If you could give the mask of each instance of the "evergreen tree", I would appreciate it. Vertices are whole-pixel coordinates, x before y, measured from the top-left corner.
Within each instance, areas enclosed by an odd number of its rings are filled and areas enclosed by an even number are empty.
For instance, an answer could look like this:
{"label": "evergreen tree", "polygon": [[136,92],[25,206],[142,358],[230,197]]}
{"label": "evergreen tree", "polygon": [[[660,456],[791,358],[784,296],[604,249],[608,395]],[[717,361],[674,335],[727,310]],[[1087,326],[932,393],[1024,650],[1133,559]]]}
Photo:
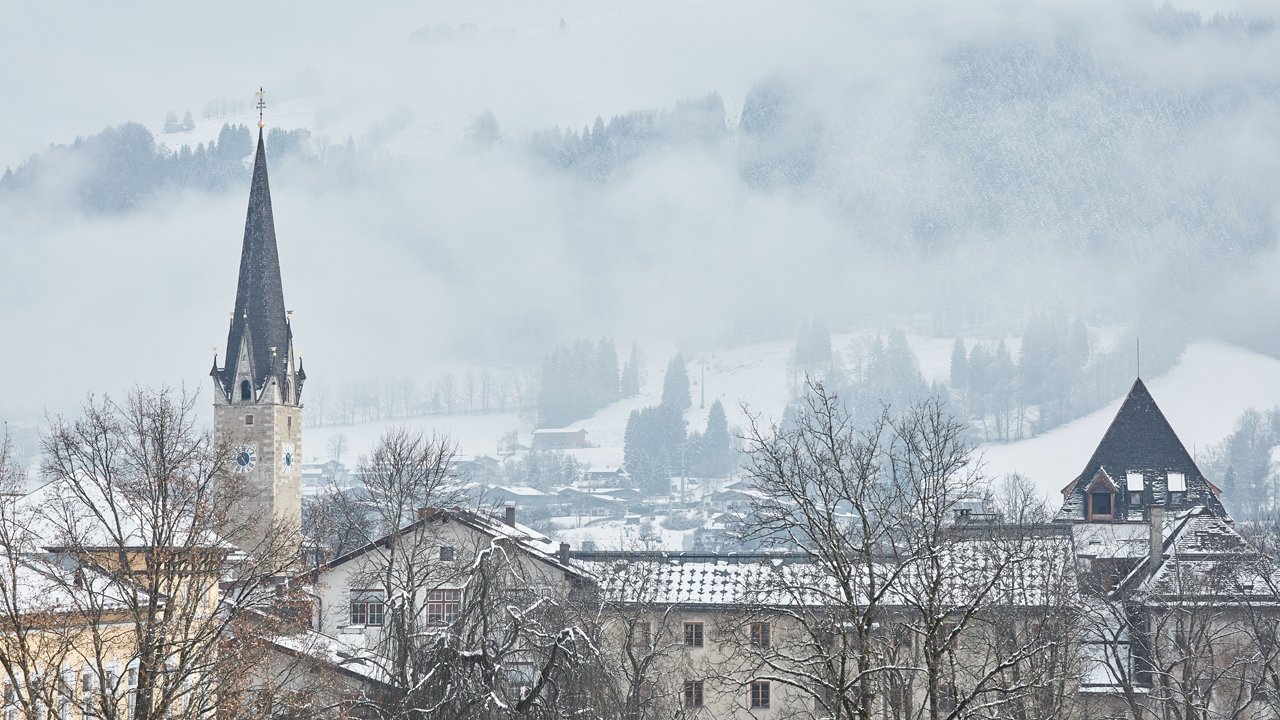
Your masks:
{"label": "evergreen tree", "polygon": [[624,437],[624,463],[626,471],[639,488],[651,495],[667,495],[670,491],[671,477],[681,469],[681,451],[686,441],[685,426],[682,414],[672,407],[661,405],[648,407],[632,412],[628,421]]}
{"label": "evergreen tree", "polygon": [[183,129],[189,131],[194,128],[194,120],[191,112],[188,108],[183,117],[182,126]]}
{"label": "evergreen tree", "polygon": [[169,110],[166,115],[163,128],[163,133],[171,133],[180,131],[182,128],[178,121],[176,114],[173,110]]}
{"label": "evergreen tree", "polygon": [[690,383],[685,362],[682,354],[678,353],[670,362],[664,376],[662,404],[673,408],[682,413],[691,407]]}
{"label": "evergreen tree", "polygon": [[701,474],[710,477],[724,477],[731,472],[733,463],[731,438],[723,405],[717,399],[710,408],[706,428],[699,438],[697,447]]}
{"label": "evergreen tree", "polygon": [[637,343],[633,342],[628,359],[624,367],[621,378],[621,396],[626,397],[633,397],[639,394],[641,379],[641,368],[643,361],[642,351]]}
{"label": "evergreen tree", "polygon": [[968,361],[966,347],[962,337],[957,337],[953,346],[950,362],[950,385],[955,391],[962,392],[968,387]]}
{"label": "evergreen tree", "polygon": [[596,347],[596,356],[594,364],[595,374],[595,384],[601,407],[620,399],[620,382],[617,352],[613,340],[609,338],[601,338]]}

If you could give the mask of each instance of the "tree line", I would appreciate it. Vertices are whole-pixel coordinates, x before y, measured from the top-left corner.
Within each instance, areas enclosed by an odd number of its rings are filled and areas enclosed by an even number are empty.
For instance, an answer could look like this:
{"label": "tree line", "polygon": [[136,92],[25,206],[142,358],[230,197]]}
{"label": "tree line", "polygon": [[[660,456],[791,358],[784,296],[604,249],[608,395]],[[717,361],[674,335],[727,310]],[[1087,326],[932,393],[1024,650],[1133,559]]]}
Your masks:
{"label": "tree line", "polygon": [[[248,127],[241,124],[224,124],[215,140],[173,150],[157,144],[152,133],[139,123],[128,122],[86,137],[78,137],[70,144],[53,146],[15,168],[7,168],[0,178],[0,194],[51,187],[58,178],[71,176],[67,199],[73,207],[90,214],[115,214],[134,210],[164,190],[195,189],[210,192],[221,192],[247,184],[251,169],[245,160],[253,151],[253,139]],[[267,131],[267,143],[272,146],[273,158],[280,160],[305,153],[309,131],[273,128]]]}
{"label": "tree line", "polygon": [[[821,320],[802,322],[789,363],[793,393],[803,392],[805,378],[820,379],[849,405],[857,422],[868,423],[876,417],[880,406],[905,407],[932,395],[941,399],[985,441],[1008,441],[1037,435],[1097,410],[1125,392],[1138,371],[1137,330],[1126,330],[1108,347],[1102,347],[1082,319],[1059,314],[1037,314],[1028,321],[1020,336],[993,340],[954,339],[947,383],[925,381],[917,356],[901,329],[893,328],[886,335],[857,340],[843,353],[835,352],[829,331]],[[1150,334],[1141,349],[1141,371],[1147,377],[1168,371],[1186,347],[1186,329],[1175,319],[1157,319],[1136,324]]]}
{"label": "tree line", "polygon": [[574,421],[588,417],[600,409],[622,398],[638,394],[643,359],[640,347],[634,343],[625,365],[620,370],[617,352],[612,338],[603,337],[597,342],[582,340],[556,347],[543,360],[537,397],[538,427],[562,427]]}

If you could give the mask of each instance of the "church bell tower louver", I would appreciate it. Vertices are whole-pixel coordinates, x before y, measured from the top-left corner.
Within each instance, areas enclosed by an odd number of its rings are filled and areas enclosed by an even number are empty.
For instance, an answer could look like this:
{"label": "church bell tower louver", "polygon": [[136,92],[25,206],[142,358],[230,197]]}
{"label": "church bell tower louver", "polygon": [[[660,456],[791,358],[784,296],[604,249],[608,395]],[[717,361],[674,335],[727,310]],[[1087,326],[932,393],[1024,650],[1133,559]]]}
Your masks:
{"label": "church bell tower louver", "polygon": [[290,313],[285,309],[269,187],[261,121],[259,127],[235,303],[228,332],[224,366],[219,369],[216,355],[211,373],[214,383],[214,421],[216,434],[230,441],[234,450],[233,471],[244,475],[250,492],[245,504],[245,530],[230,539],[249,553],[263,546],[273,522],[285,531],[297,533],[301,520],[301,395],[306,376],[300,359],[295,357]]}

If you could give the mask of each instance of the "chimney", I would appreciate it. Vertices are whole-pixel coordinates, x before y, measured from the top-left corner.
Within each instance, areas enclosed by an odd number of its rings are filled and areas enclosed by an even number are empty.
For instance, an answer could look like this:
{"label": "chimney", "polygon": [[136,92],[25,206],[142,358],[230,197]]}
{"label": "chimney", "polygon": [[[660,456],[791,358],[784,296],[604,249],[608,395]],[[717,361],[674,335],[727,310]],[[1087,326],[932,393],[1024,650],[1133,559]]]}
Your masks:
{"label": "chimney", "polygon": [[1159,504],[1154,504],[1149,507],[1149,549],[1148,568],[1150,573],[1154,573],[1158,568],[1163,557],[1163,529],[1164,507]]}
{"label": "chimney", "polygon": [[504,522],[509,526],[514,528],[516,523],[516,504],[511,501],[507,501],[504,505]]}
{"label": "chimney", "polygon": [[570,544],[566,542],[561,542],[559,545],[559,549],[557,555],[561,562],[568,562],[570,549]]}

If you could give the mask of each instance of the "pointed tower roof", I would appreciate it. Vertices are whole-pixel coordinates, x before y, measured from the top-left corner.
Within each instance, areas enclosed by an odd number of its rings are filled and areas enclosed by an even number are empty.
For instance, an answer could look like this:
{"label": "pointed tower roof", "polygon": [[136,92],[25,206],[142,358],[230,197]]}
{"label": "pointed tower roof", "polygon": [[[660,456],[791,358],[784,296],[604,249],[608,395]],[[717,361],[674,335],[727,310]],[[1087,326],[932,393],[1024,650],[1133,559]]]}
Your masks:
{"label": "pointed tower roof", "polygon": [[[1218,497],[1221,491],[1206,479],[1141,380],[1137,378],[1082,472],[1063,490],[1064,500],[1056,519],[1062,521],[1086,521],[1086,497],[1097,478],[1104,477],[1117,495],[1115,517],[1131,520],[1140,520],[1149,504],[1154,504],[1177,509],[1199,505],[1220,517],[1228,517]],[[1120,490],[1140,493],[1136,506]]]}
{"label": "pointed tower roof", "polygon": [[[226,347],[226,361],[222,372],[221,383],[229,398],[232,394],[243,346],[247,351],[254,390],[261,388],[273,375],[283,384],[286,377],[291,334],[284,303],[268,178],[266,157],[262,130],[259,129],[243,243],[235,305]],[[277,352],[273,361],[273,346]]]}
{"label": "pointed tower roof", "polygon": [[1081,478],[1091,478],[1104,467],[1112,477],[1121,477],[1132,471],[1169,471],[1182,472],[1188,477],[1202,477],[1201,472],[1165,417],[1140,377],[1134,383],[1096,449],[1081,473]]}

